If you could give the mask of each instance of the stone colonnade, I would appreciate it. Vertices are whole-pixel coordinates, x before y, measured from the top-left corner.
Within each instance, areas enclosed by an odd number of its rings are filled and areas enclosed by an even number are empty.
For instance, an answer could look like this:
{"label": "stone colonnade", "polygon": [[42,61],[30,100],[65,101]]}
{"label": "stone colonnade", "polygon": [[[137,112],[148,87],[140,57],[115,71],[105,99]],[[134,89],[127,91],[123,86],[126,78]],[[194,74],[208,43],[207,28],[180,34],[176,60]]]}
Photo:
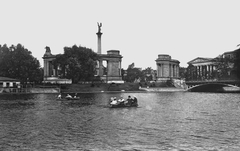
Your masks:
{"label": "stone colonnade", "polygon": [[52,63],[55,58],[55,55],[53,55],[52,56],[51,51],[49,47],[46,47],[46,51],[43,57],[44,63],[44,80],[50,77],[56,77],[58,76],[57,69],[55,69]]}
{"label": "stone colonnade", "polygon": [[172,79],[176,79],[179,78],[179,63],[181,63],[177,60],[171,59],[171,56],[167,55],[158,55],[158,57],[156,61],[157,67],[157,81],[164,81]]}
{"label": "stone colonnade", "polygon": [[162,63],[158,63],[157,66],[157,77],[167,77],[178,78],[179,76],[179,65],[174,64],[170,63],[169,64],[165,63],[166,64]]}
{"label": "stone colonnade", "polygon": [[[194,66],[194,70],[191,70],[191,74],[193,78],[194,77],[201,80],[208,79],[212,79],[213,77],[213,73],[216,69],[216,66],[213,64],[207,64],[203,65],[196,65]],[[193,76],[194,75],[196,76]]]}
{"label": "stone colonnade", "polygon": [[44,59],[44,77],[57,77],[58,73],[57,74],[57,69],[54,69],[54,65],[53,67],[52,62],[54,59]]}
{"label": "stone colonnade", "polygon": [[52,55],[51,52],[50,48],[48,47],[46,47],[46,51],[43,57],[44,65],[43,70],[44,68],[44,78],[43,82],[46,83],[50,83],[55,84],[53,83],[64,84],[71,84],[72,82],[72,80],[70,79],[60,79],[58,74],[58,69],[54,68],[53,64],[52,64],[56,57],[56,55]]}
{"label": "stone colonnade", "polygon": [[[108,83],[113,83],[111,82],[118,83],[124,83],[123,79],[122,81],[121,70],[121,62],[122,56],[120,55],[120,51],[116,50],[111,50],[107,51],[107,54],[102,54],[101,49],[101,35],[104,33],[101,33],[102,22],[98,26],[97,38],[98,38],[97,42],[98,48],[97,46],[98,51],[97,52],[99,56],[99,58],[97,66],[96,76],[98,76],[103,80]],[[107,62],[106,69],[107,70],[105,74],[104,72],[103,61],[105,61]]]}
{"label": "stone colonnade", "polygon": [[[100,76],[102,80],[106,81],[107,82],[123,83],[121,73],[121,61],[122,57],[119,52],[118,50],[111,50],[107,51],[107,54],[99,54],[100,59],[97,67],[97,71],[96,75]],[[103,61],[106,61],[107,63],[106,70],[107,68],[106,74],[104,74],[103,67]]]}

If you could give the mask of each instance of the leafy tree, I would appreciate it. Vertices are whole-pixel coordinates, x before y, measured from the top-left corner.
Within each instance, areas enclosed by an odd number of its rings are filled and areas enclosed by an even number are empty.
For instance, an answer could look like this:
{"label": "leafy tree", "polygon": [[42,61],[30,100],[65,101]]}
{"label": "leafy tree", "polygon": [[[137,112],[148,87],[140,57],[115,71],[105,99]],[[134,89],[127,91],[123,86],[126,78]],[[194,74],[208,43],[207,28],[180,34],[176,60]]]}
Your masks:
{"label": "leafy tree", "polygon": [[75,46],[69,47],[65,47],[64,50],[64,54],[57,55],[55,60],[53,62],[55,68],[60,67],[61,69],[60,74],[61,72],[62,77],[72,79],[73,83],[77,83],[79,81],[92,81],[94,77],[94,75],[96,68],[96,60],[98,60],[98,55],[90,49],[89,48],[73,45]]}
{"label": "leafy tree", "polygon": [[182,80],[183,79],[187,77],[187,68],[183,67],[179,67],[179,76]]}
{"label": "leafy tree", "polygon": [[215,58],[216,63],[216,67],[215,76],[217,79],[230,79],[232,78],[231,73],[232,70],[234,65],[233,59],[232,59],[228,57],[218,56],[220,57]]}
{"label": "leafy tree", "polygon": [[235,55],[234,64],[234,68],[233,72],[240,81],[240,48],[236,50],[235,51]]}
{"label": "leafy tree", "polygon": [[126,79],[127,82],[133,82],[137,79],[143,79],[143,75],[140,69],[138,68],[133,67],[135,66],[133,62],[132,64],[130,64],[127,70],[127,74]]}
{"label": "leafy tree", "polygon": [[197,79],[196,72],[196,68],[191,64],[189,64],[186,70],[187,70],[186,77],[186,81],[198,80]]}
{"label": "leafy tree", "polygon": [[31,51],[28,51],[28,49],[25,49],[21,44],[17,44],[17,46],[12,45],[12,46],[8,48],[7,45],[3,45],[3,47],[0,46],[0,76],[2,76],[19,79],[22,82],[28,82],[26,81],[33,82],[41,82],[42,80],[42,70],[41,70],[39,61],[35,58],[32,55]]}
{"label": "leafy tree", "polygon": [[153,76],[152,75],[154,72],[154,70],[150,67],[147,68],[142,71],[143,76],[144,74],[145,80],[146,81],[152,81],[153,80]]}

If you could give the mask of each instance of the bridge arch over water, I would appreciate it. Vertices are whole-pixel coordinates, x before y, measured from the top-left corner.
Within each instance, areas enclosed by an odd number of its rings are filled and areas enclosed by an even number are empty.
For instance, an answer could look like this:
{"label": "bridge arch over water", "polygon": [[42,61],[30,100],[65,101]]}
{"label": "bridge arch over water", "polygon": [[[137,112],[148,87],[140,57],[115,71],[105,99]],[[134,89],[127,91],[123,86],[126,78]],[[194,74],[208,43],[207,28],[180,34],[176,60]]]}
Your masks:
{"label": "bridge arch over water", "polygon": [[193,86],[188,88],[187,91],[194,92],[232,92],[239,91],[240,89],[240,87],[230,84],[220,83],[203,83],[205,84],[201,84],[195,85]]}

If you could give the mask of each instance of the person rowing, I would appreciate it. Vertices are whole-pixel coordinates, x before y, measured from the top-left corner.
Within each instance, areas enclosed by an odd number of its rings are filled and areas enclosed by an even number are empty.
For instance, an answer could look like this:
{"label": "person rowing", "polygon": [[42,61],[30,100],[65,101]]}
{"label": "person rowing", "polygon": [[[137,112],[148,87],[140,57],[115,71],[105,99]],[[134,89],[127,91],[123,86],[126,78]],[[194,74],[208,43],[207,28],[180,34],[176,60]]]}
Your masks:
{"label": "person rowing", "polygon": [[136,96],[134,96],[132,102],[132,104],[137,104],[137,100]]}

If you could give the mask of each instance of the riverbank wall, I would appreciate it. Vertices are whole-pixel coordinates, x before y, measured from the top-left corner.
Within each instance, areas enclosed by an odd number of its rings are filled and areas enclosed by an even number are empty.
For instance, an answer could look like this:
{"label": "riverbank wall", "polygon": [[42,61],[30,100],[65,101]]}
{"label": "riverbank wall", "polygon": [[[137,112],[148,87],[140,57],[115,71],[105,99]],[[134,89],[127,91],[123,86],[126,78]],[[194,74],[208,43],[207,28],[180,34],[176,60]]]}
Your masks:
{"label": "riverbank wall", "polygon": [[16,93],[14,94],[29,93],[60,93],[61,91],[61,89],[59,88],[1,88],[0,91],[0,93],[8,93],[12,94]]}
{"label": "riverbank wall", "polygon": [[140,90],[150,92],[174,92],[185,91],[187,90],[182,88],[168,87],[158,87],[150,88],[152,87],[149,87],[145,88],[140,88]]}
{"label": "riverbank wall", "polygon": [[133,91],[143,91],[139,89],[139,84],[133,83],[125,83],[121,84],[115,83],[110,84],[104,83],[98,83],[96,84],[74,84],[68,85],[64,87],[61,88],[61,92],[64,93],[71,93],[90,92],[116,92]]}

